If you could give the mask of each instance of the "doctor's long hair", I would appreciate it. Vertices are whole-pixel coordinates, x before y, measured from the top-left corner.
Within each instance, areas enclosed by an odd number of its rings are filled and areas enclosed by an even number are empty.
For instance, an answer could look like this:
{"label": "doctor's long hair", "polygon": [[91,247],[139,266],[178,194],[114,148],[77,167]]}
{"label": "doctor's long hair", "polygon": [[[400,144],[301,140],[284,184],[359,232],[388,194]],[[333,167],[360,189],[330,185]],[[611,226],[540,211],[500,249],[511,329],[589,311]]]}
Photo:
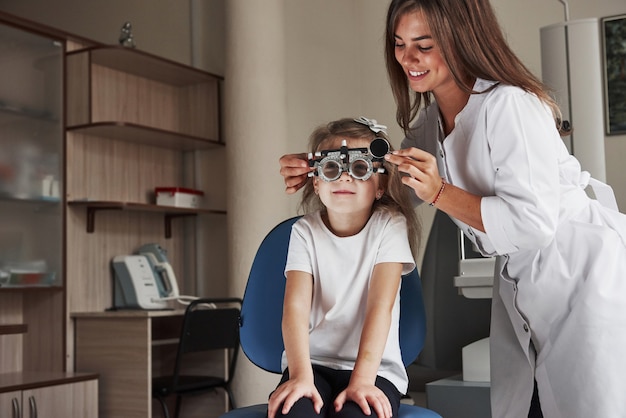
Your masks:
{"label": "doctor's long hair", "polygon": [[[380,174],[380,185],[384,190],[383,196],[378,200],[374,201],[372,211],[381,210],[389,212],[402,214],[406,218],[409,242],[414,255],[416,257],[421,238],[421,225],[415,211],[409,190],[401,181],[401,175],[396,165],[382,161],[386,174]],[[382,132],[374,133],[369,127],[350,118],[344,118],[319,126],[314,130],[309,138],[309,149],[311,153],[328,148],[327,144],[337,138],[356,139],[364,139],[370,142],[379,136],[389,141],[387,135]],[[300,213],[309,213],[319,210],[324,210],[324,206],[314,189],[313,181],[308,181],[304,187],[300,208]]]}
{"label": "doctor's long hair", "polygon": [[397,105],[396,120],[408,136],[411,122],[422,106],[427,106],[431,101],[431,92],[418,93],[411,90],[409,86],[407,76],[395,57],[395,31],[400,18],[409,13],[421,12],[428,25],[433,40],[456,83],[461,89],[470,94],[482,93],[473,91],[473,79],[479,78],[519,87],[526,91],[535,95],[551,109],[558,129],[563,134],[568,134],[561,125],[561,113],[559,107],[550,95],[550,89],[531,73],[510,48],[506,41],[489,0],[392,0],[388,9],[385,38],[385,58],[390,85]]}

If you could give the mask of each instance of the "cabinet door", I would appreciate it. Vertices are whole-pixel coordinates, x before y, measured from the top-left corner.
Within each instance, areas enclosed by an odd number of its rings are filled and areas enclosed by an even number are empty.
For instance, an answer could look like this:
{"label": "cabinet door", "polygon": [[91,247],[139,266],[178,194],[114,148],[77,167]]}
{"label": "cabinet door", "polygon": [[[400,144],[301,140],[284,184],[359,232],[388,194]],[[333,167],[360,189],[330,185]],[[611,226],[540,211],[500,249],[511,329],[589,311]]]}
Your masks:
{"label": "cabinet door", "polygon": [[5,418],[21,418],[21,391],[14,392],[0,393],[0,417]]}
{"label": "cabinet door", "polygon": [[0,285],[5,286],[60,286],[62,282],[62,220],[63,212],[61,203],[63,179],[63,99],[61,94],[63,85],[63,45],[52,39],[9,26],[0,24],[0,73],[7,82],[0,83],[0,186]]}
{"label": "cabinet door", "polygon": [[97,380],[88,381],[52,386],[24,391],[22,396],[23,402],[23,418],[48,418],[71,417],[97,418],[98,414],[97,409]]}
{"label": "cabinet door", "polygon": [[[0,343],[0,372],[17,372],[23,370],[62,371],[65,356],[64,337],[64,238],[63,225],[64,207],[62,203],[64,178],[63,127],[63,66],[64,44],[42,34],[0,23],[0,71],[3,79],[0,86],[0,324],[27,328],[29,332],[21,332]],[[6,288],[24,289],[21,294]]]}

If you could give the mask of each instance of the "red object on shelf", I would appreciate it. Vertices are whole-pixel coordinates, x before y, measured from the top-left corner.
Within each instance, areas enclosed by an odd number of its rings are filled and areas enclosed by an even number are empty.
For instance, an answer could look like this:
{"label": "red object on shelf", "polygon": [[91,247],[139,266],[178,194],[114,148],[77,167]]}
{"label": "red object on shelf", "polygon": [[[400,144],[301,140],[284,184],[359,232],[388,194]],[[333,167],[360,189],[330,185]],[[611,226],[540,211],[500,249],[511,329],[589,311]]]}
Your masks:
{"label": "red object on shelf", "polygon": [[202,191],[193,189],[178,187],[155,187],[156,201],[156,205],[180,207],[199,208],[201,199],[205,195]]}

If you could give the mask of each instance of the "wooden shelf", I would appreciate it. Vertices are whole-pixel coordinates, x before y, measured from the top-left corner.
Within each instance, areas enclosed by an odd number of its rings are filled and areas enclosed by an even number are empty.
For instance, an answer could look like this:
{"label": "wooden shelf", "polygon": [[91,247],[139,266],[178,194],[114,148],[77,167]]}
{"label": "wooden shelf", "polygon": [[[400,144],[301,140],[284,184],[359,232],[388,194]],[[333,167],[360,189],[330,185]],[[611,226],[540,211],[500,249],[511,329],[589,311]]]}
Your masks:
{"label": "wooden shelf", "polygon": [[92,63],[127,73],[176,86],[183,86],[195,84],[210,80],[223,80],[223,77],[200,70],[135,49],[126,48],[119,46],[97,46],[71,52],[67,55],[89,52]]}
{"label": "wooden shelf", "polygon": [[96,373],[53,372],[25,371],[24,372],[4,373],[0,373],[0,393],[5,392],[9,392],[19,390],[24,390],[62,384],[86,381],[96,379],[100,376]]}
{"label": "wooden shelf", "polygon": [[133,142],[141,144],[184,151],[215,148],[225,146],[223,142],[182,134],[178,132],[172,132],[145,126],[126,122],[98,122],[94,123],[67,127],[67,131],[81,134],[97,136],[129,142]]}
{"label": "wooden shelf", "polygon": [[26,324],[14,324],[12,325],[0,325],[0,335],[25,334],[26,333],[28,329],[28,325]]}
{"label": "wooden shelf", "polygon": [[186,208],[139,203],[110,201],[100,201],[77,200],[67,202],[71,206],[81,206],[86,208],[87,212],[87,233],[93,233],[95,230],[95,216],[98,211],[107,210],[117,210],[134,211],[164,213],[165,226],[165,238],[171,238],[171,222],[174,218],[190,216],[196,216],[199,214],[226,214],[226,211],[222,210],[195,208]]}
{"label": "wooden shelf", "polygon": [[21,292],[19,293],[26,292],[39,292],[62,291],[63,289],[62,285],[58,284],[52,285],[44,285],[35,284],[31,285],[14,285],[0,286],[0,292]]}

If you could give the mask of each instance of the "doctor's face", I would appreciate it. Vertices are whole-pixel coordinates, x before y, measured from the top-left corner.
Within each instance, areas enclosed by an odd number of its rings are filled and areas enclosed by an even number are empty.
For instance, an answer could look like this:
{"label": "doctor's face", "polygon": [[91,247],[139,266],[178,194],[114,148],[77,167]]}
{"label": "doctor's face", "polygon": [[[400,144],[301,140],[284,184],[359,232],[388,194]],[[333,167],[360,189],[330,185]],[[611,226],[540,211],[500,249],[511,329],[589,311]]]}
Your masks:
{"label": "doctor's face", "polygon": [[421,11],[407,12],[399,18],[395,32],[395,57],[404,71],[411,89],[416,92],[421,93],[432,91],[436,96],[448,87],[457,88],[454,80],[440,52],[439,48],[433,40],[427,23]]}

